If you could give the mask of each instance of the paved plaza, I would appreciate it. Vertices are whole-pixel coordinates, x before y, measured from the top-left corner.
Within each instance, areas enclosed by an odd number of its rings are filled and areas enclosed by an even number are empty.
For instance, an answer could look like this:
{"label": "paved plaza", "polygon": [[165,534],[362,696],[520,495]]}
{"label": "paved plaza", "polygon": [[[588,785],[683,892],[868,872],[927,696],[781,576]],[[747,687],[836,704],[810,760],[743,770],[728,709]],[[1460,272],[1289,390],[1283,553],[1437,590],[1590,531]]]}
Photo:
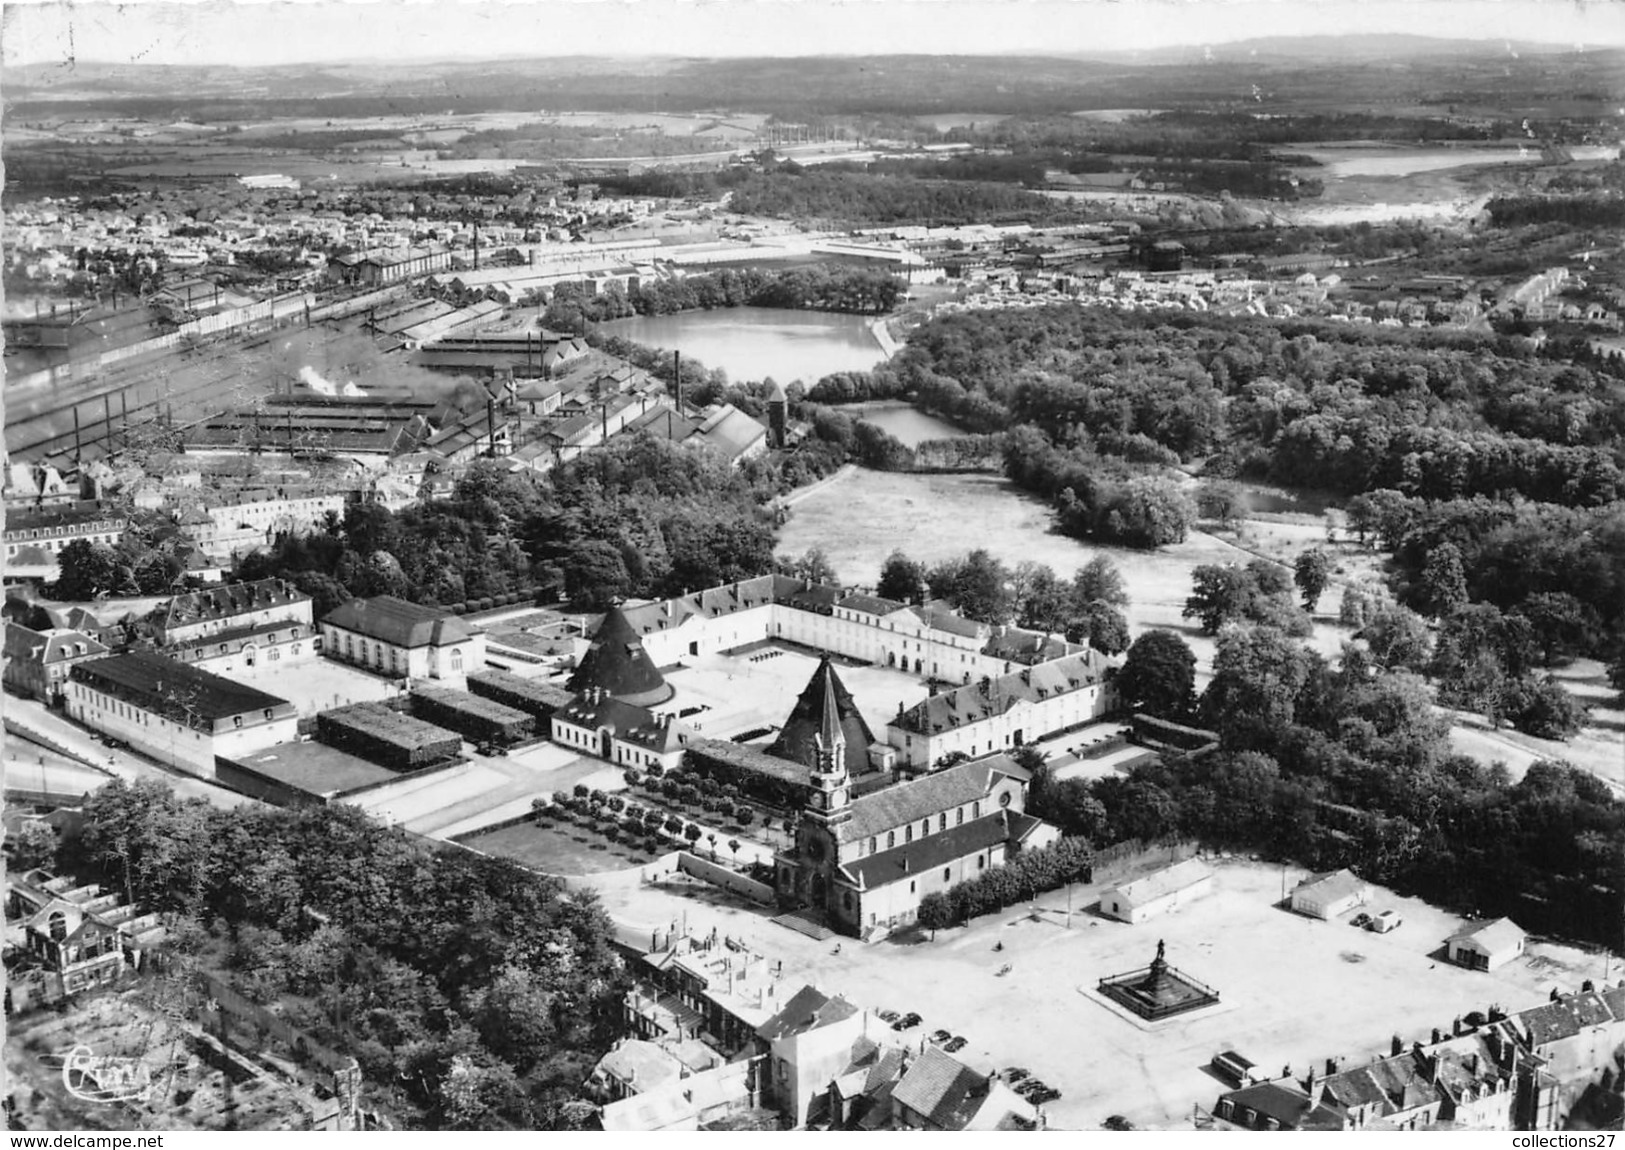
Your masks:
{"label": "paved plaza", "polygon": [[[1492,973],[1472,972],[1440,962],[1436,953],[1461,918],[1379,889],[1372,907],[1398,909],[1405,925],[1388,935],[1374,935],[1340,920],[1317,922],[1278,908],[1283,884],[1295,884],[1306,872],[1238,860],[1218,863],[1214,894],[1135,927],[1088,912],[1099,888],[1074,887],[1070,925],[1065,890],[1040,897],[1036,917],[1023,905],[981,919],[967,927],[867,946],[849,939],[820,943],[769,922],[768,913],[695,885],[605,887],[605,904],[617,919],[637,927],[664,926],[682,915],[692,931],[715,926],[785,964],[787,982],[812,982],[868,1008],[919,1012],[925,1021],[906,1036],[915,1043],[939,1027],[968,1038],[960,1057],[978,1071],[1022,1065],[1064,1093],[1046,1109],[1054,1129],[1096,1129],[1107,1116],[1120,1113],[1145,1128],[1189,1128],[1195,1106],[1208,1110],[1225,1087],[1206,1067],[1214,1052],[1234,1048],[1275,1074],[1288,1065],[1298,1075],[1329,1057],[1363,1060],[1388,1054],[1391,1037],[1427,1041],[1434,1026],[1448,1030],[1455,1017],[1496,1003],[1511,1011],[1543,1003],[1553,985],[1576,991],[1583,979],[1602,976],[1602,959],[1575,949],[1535,942],[1525,958]],[[1098,978],[1147,966],[1164,939],[1169,963],[1220,991],[1220,1005],[1190,1016],[1147,1025],[1098,1000],[1092,993]]]}

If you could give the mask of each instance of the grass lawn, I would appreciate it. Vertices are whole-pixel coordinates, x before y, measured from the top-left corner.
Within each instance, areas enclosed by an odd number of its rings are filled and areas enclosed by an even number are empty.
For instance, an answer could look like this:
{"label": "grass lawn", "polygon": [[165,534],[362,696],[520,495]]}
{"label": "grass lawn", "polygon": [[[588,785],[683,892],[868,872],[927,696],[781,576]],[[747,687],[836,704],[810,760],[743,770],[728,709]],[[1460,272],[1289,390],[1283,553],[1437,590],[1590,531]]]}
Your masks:
{"label": "grass lawn", "polygon": [[633,847],[623,841],[613,842],[576,824],[561,820],[541,825],[522,823],[464,840],[464,845],[489,854],[510,859],[537,870],[556,875],[582,875],[623,869],[648,863],[653,857],[640,845]]}

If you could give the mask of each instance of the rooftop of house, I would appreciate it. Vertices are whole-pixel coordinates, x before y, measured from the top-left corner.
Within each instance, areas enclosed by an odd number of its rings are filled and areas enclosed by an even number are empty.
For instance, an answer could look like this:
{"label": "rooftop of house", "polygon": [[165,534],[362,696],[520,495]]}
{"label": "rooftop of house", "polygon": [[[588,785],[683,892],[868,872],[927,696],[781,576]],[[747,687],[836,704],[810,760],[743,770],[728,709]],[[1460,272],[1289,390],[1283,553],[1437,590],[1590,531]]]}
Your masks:
{"label": "rooftop of house", "polygon": [[1408,1052],[1396,1055],[1326,1076],[1323,1084],[1326,1097],[1346,1109],[1371,1108],[1377,1116],[1384,1117],[1417,1109],[1436,1101],[1438,1096],[1429,1077]]}
{"label": "rooftop of house", "polygon": [[931,696],[898,715],[891,725],[905,731],[921,734],[935,734],[1003,714],[1021,702],[1035,702],[1098,684],[1105,670],[1104,658],[1095,651],[1085,651]]}
{"label": "rooftop of house", "polygon": [[939,1129],[960,1130],[969,1125],[989,1096],[991,1076],[980,1074],[937,1047],[928,1045],[893,1088],[892,1097],[899,1104],[923,1116],[928,1124]]}
{"label": "rooftop of house", "polygon": [[1284,1079],[1254,1085],[1227,1093],[1223,1097],[1234,1105],[1238,1111],[1245,1108],[1265,1117],[1275,1119],[1283,1128],[1315,1131],[1343,1130],[1347,1124],[1345,1118],[1333,1107],[1320,1100],[1313,1100],[1295,1081]]}
{"label": "rooftop of house", "polygon": [[757,1035],[765,1041],[774,1042],[786,1037],[806,1033],[852,1017],[859,1013],[859,1009],[841,997],[830,997],[811,985],[806,985],[786,1002],[784,1007],[757,1028]]}
{"label": "rooftop of house", "polygon": [[42,632],[30,629],[8,620],[5,627],[4,652],[6,658],[51,665],[77,658],[97,657],[108,653],[109,648],[97,640],[77,630],[57,629]]}
{"label": "rooftop of house", "polygon": [[471,640],[480,631],[463,620],[440,609],[414,604],[396,597],[384,595],[366,599],[355,599],[341,605],[322,619],[322,623],[400,647],[413,648],[428,646],[438,647]]}
{"label": "rooftop of house", "polygon": [[1487,953],[1494,953],[1520,944],[1527,938],[1527,934],[1511,920],[1505,917],[1488,921],[1469,922],[1447,939],[1447,943],[1468,943]]}
{"label": "rooftop of house", "polygon": [[1210,867],[1199,859],[1188,859],[1116,888],[1117,893],[1130,902],[1139,903],[1149,902],[1168,894],[1184,889],[1212,877],[1213,873]]}
{"label": "rooftop of house", "polygon": [[227,618],[280,606],[311,602],[311,597],[278,577],[254,581],[230,584],[175,596],[164,609],[163,624],[167,628]]}
{"label": "rooftop of house", "polygon": [[1294,890],[1294,894],[1312,894],[1317,897],[1326,898],[1338,898],[1359,893],[1365,890],[1368,884],[1346,868],[1336,871],[1312,875],[1300,882]]}
{"label": "rooftop of house", "polygon": [[73,679],[184,722],[194,717],[212,721],[266,710],[293,709],[288,701],[153,652],[138,651],[77,664],[71,673]]}
{"label": "rooftop of house", "polygon": [[79,502],[72,504],[60,504],[29,508],[12,508],[6,512],[4,529],[7,536],[30,530],[64,530],[99,523],[114,523],[122,525],[128,521],[124,511],[90,502]]}

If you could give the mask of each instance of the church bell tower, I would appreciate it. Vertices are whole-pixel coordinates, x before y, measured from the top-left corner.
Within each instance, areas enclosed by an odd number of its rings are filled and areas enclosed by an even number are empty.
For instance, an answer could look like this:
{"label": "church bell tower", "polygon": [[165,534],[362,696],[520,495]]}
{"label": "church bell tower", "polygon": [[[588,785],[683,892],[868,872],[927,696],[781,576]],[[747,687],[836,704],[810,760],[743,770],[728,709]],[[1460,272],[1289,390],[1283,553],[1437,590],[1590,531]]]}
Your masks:
{"label": "church bell tower", "polygon": [[840,719],[832,673],[826,673],[823,688],[821,724],[814,740],[814,753],[810,778],[812,792],[806,817],[817,823],[831,825],[850,818],[850,783],[846,762],[846,742]]}

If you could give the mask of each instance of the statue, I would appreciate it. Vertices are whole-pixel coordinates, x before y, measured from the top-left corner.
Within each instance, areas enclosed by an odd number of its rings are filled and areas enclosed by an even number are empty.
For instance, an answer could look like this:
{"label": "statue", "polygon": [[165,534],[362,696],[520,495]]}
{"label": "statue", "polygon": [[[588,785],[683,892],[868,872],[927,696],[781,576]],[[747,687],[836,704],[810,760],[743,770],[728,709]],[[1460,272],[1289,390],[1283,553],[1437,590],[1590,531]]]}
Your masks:
{"label": "statue", "polygon": [[1159,964],[1165,961],[1165,940],[1159,939],[1157,946],[1156,960]]}

